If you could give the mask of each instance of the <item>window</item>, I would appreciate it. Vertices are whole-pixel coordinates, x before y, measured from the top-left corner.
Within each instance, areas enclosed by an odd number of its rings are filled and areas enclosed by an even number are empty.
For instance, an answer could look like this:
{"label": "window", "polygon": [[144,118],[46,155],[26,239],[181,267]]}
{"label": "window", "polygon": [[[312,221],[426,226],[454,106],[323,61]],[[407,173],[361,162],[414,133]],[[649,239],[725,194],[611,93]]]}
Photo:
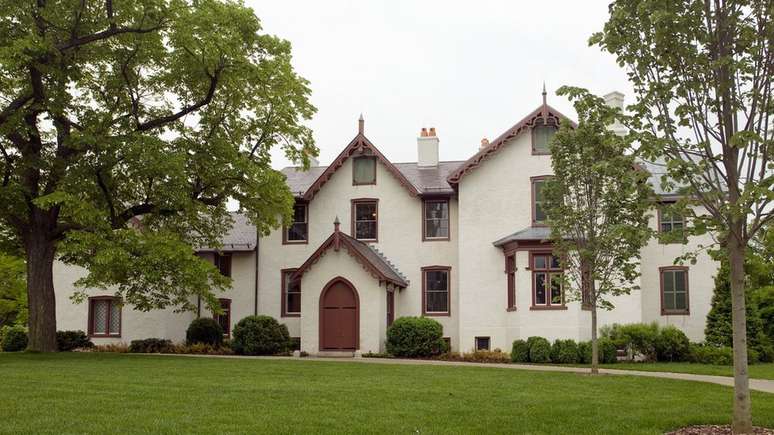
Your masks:
{"label": "window", "polygon": [[352,205],[353,230],[352,231],[357,240],[374,241],[378,241],[378,201],[370,199],[353,200]]}
{"label": "window", "polygon": [[531,179],[532,187],[532,219],[533,225],[541,225],[545,224],[547,217],[543,207],[544,201],[543,186],[548,177],[536,177]]}
{"label": "window", "polygon": [[301,243],[307,243],[308,239],[308,205],[305,203],[297,203],[294,205],[293,214],[293,222],[291,226],[286,229],[283,242],[286,244]]}
{"label": "window", "polygon": [[664,203],[659,206],[658,211],[659,232],[663,234],[668,234],[676,236],[682,236],[685,225],[685,217],[675,210],[672,203]]}
{"label": "window", "polygon": [[220,271],[221,275],[228,277],[232,276],[231,275],[231,254],[226,254],[214,253],[214,264],[216,268]]}
{"label": "window", "polygon": [[446,198],[442,200],[428,200],[424,201],[423,212],[423,240],[449,240],[449,234],[450,230],[449,221],[449,202]]}
{"label": "window", "polygon": [[516,306],[515,281],[516,264],[515,263],[515,253],[512,253],[505,256],[505,272],[507,276],[507,309],[511,311],[515,310]]}
{"label": "window", "polygon": [[363,185],[376,184],[376,161],[375,157],[369,157],[357,157],[353,159],[353,185]]}
{"label": "window", "polygon": [[223,313],[219,314],[215,314],[213,317],[216,322],[220,325],[224,332],[225,337],[226,336],[230,335],[231,313],[231,299],[219,299],[220,307]]}
{"label": "window", "polygon": [[450,315],[450,281],[449,277],[451,268],[443,266],[422,267],[423,281],[423,315]]}
{"label": "window", "polygon": [[532,257],[533,307],[537,309],[546,308],[565,309],[562,284],[562,270],[557,257],[549,253],[542,254],[534,253]]}
{"label": "window", "polygon": [[689,314],[688,277],[688,268],[681,266],[673,266],[671,267],[662,267],[660,270],[661,296],[662,302],[662,315],[677,314]]}
{"label": "window", "polygon": [[532,150],[533,154],[550,154],[550,142],[557,130],[556,126],[551,124],[546,124],[541,120],[537,120],[532,130]]}
{"label": "window", "polygon": [[88,327],[89,335],[97,337],[101,336],[108,337],[120,337],[121,333],[121,300],[118,298],[107,296],[105,297],[95,297],[89,298],[88,319]]}
{"label": "window", "polygon": [[394,291],[387,291],[387,296],[386,307],[387,315],[386,324],[388,327],[391,326],[394,321]]}
{"label": "window", "polygon": [[281,271],[282,299],[282,317],[296,317],[300,316],[301,310],[301,293],[300,280],[292,280],[292,277],[296,271],[296,269],[284,269]]}
{"label": "window", "polygon": [[475,350],[479,351],[483,350],[487,350],[486,351],[490,350],[490,337],[475,337]]}

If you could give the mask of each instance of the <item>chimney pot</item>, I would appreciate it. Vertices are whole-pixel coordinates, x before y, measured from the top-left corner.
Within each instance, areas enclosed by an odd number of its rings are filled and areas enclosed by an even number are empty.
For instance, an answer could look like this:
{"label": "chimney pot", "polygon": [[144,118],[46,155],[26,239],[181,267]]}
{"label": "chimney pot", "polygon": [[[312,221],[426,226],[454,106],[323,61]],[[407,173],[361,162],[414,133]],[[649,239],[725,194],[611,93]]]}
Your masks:
{"label": "chimney pot", "polygon": [[436,131],[435,127],[431,127],[429,130],[429,136],[435,137],[436,135]]}
{"label": "chimney pot", "polygon": [[428,135],[427,129],[423,127],[421,130],[420,137],[427,137]]}

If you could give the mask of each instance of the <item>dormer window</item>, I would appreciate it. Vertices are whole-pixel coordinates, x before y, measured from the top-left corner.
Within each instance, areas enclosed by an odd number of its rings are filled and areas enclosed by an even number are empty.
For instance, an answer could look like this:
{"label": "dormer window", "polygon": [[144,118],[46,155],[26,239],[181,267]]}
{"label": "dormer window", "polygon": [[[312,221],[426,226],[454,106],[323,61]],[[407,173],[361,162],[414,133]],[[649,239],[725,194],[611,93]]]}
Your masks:
{"label": "dormer window", "polygon": [[532,153],[537,155],[546,154],[550,154],[550,150],[549,145],[551,140],[557,131],[557,127],[555,124],[545,123],[542,119],[538,119],[535,123],[532,129]]}
{"label": "dormer window", "polygon": [[376,161],[375,157],[367,156],[363,156],[361,157],[357,157],[353,159],[353,185],[371,185],[376,184]]}

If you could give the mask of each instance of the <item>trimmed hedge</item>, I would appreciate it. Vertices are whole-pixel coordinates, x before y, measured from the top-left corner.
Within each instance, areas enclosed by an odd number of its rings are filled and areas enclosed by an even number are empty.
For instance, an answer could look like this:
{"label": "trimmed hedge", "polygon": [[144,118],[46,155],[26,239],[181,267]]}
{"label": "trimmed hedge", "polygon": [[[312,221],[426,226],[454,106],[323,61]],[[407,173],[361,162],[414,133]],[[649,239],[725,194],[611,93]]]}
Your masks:
{"label": "trimmed hedge", "polygon": [[720,365],[733,365],[733,348],[726,346],[714,346],[702,344],[690,344],[689,361],[693,363]]}
{"label": "trimmed hedge", "polygon": [[68,352],[77,349],[88,349],[93,347],[94,345],[87,336],[84,331],[76,330],[71,330],[69,331],[56,331],[56,337],[58,350],[61,352]]}
{"label": "trimmed hedge", "polygon": [[252,315],[244,318],[237,323],[233,330],[233,339],[231,342],[232,349],[238,354],[247,355],[274,355],[287,352],[291,345],[291,339],[286,325],[280,323],[272,317],[264,315]]}
{"label": "trimmed hedge", "polygon": [[551,362],[551,346],[548,340],[542,337],[529,337],[528,342],[530,347],[529,350],[529,354],[530,362],[537,363],[547,363]]}
{"label": "trimmed hedge", "polygon": [[157,338],[147,338],[145,339],[135,340],[131,341],[129,348],[129,353],[172,353],[172,349],[174,348],[173,344],[170,340]]}
{"label": "trimmed hedge", "polygon": [[512,346],[511,357],[511,361],[515,363],[524,363],[529,362],[529,347],[526,341],[520,339],[514,341]]}
{"label": "trimmed hedge", "polygon": [[446,343],[443,339],[443,329],[441,324],[435,320],[425,317],[402,317],[395,320],[391,326],[387,328],[386,337],[386,349],[388,353],[397,357],[428,357],[444,353],[448,351]]}
{"label": "trimmed hedge", "polygon": [[17,325],[6,328],[2,338],[2,342],[0,342],[0,346],[4,352],[14,352],[26,350],[28,343],[28,337],[26,328]]}
{"label": "trimmed hedge", "polygon": [[218,346],[223,342],[224,331],[217,321],[211,318],[202,317],[191,322],[186,332],[186,341],[189,345],[198,343],[207,344]]}
{"label": "trimmed hedge", "polygon": [[564,340],[556,339],[551,349],[551,361],[555,363],[564,364],[575,364],[579,362],[579,352],[577,343],[571,339]]}

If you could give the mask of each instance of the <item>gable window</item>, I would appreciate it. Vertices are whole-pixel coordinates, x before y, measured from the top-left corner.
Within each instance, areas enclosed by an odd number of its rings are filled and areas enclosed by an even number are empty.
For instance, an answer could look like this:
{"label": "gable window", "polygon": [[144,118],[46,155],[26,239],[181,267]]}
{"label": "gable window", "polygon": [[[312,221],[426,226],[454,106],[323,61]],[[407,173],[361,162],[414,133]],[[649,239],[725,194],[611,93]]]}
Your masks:
{"label": "gable window", "polygon": [[545,198],[544,197],[543,188],[548,178],[544,176],[542,177],[535,177],[531,179],[532,201],[532,219],[533,225],[544,225],[548,219],[544,209]]}
{"label": "gable window", "polygon": [[434,316],[450,316],[450,267],[442,266],[431,266],[422,268],[423,290],[423,315]]}
{"label": "gable window", "polygon": [[475,350],[478,351],[489,351],[490,349],[490,337],[475,337]]}
{"label": "gable window", "polygon": [[99,337],[120,337],[121,333],[121,299],[109,295],[104,297],[95,297],[89,298],[88,317],[88,330],[90,336]]}
{"label": "gable window", "polygon": [[352,232],[356,239],[366,241],[378,241],[378,201],[374,199],[360,199],[352,201],[352,221],[353,227]]}
{"label": "gable window", "polygon": [[670,267],[664,267],[660,268],[661,299],[662,301],[662,315],[677,314],[689,314],[689,305],[688,268],[681,266],[672,266]]}
{"label": "gable window", "polygon": [[376,184],[376,158],[369,156],[364,156],[360,157],[353,158],[353,185],[369,185]]}
{"label": "gable window", "polygon": [[507,310],[512,311],[516,309],[516,302],[515,279],[516,266],[515,259],[515,253],[512,253],[505,256],[505,270],[507,277]]}
{"label": "gable window", "polygon": [[423,206],[423,240],[449,240],[450,227],[449,224],[449,202],[446,198],[439,200],[425,200]]}
{"label": "gable window", "polygon": [[556,126],[552,124],[546,124],[540,119],[535,122],[535,124],[532,129],[532,154],[550,154],[550,143],[557,130]]}
{"label": "gable window", "polygon": [[220,272],[222,276],[231,277],[231,264],[232,256],[228,253],[224,254],[220,253],[214,253],[214,265]]}
{"label": "gable window", "polygon": [[285,244],[302,243],[308,243],[308,204],[298,202],[294,205],[293,212],[293,222],[290,227],[286,228],[283,241]]}
{"label": "gable window", "polygon": [[557,309],[565,309],[562,281],[562,269],[559,263],[559,258],[549,253],[534,253],[532,257],[533,309],[540,309],[552,308]]}
{"label": "gable window", "polygon": [[685,217],[673,208],[673,203],[661,203],[658,209],[658,218],[659,232],[663,234],[672,234],[678,236],[682,235],[682,233],[685,227]]}
{"label": "gable window", "polygon": [[213,319],[220,325],[224,332],[225,337],[230,335],[231,313],[231,299],[219,299],[220,306],[222,313],[213,315]]}
{"label": "gable window", "polygon": [[282,317],[296,317],[300,316],[301,310],[301,293],[300,280],[292,280],[292,277],[297,269],[284,269],[281,271],[282,301]]}

